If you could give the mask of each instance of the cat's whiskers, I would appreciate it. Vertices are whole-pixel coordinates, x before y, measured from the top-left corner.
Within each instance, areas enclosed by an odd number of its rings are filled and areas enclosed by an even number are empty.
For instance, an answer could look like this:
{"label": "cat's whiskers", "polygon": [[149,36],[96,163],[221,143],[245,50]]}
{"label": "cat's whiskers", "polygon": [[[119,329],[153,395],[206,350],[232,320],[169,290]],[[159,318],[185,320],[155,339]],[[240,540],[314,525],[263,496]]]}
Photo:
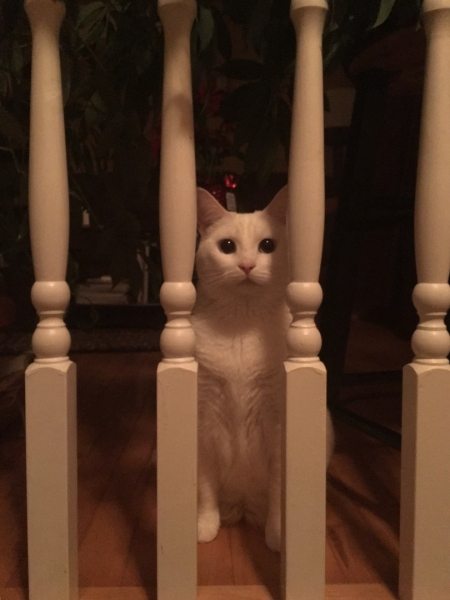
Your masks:
{"label": "cat's whiskers", "polygon": [[221,268],[216,267],[207,265],[209,266],[203,268],[202,277],[203,282],[209,286],[213,286],[219,282],[222,286],[225,280],[226,282],[233,274],[232,270],[225,271]]}
{"label": "cat's whiskers", "polygon": [[249,277],[250,281],[251,281],[259,285],[263,285],[269,283],[271,279],[271,272],[267,270],[258,269],[254,269],[250,274]]}

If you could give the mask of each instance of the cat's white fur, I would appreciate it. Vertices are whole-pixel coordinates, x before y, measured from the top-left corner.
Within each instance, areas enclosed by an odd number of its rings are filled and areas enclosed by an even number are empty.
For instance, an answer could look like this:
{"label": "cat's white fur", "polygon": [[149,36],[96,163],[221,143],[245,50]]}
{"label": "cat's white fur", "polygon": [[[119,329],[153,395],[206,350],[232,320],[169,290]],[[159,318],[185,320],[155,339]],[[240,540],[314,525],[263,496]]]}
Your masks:
{"label": "cat's white fur", "polygon": [[[285,385],[283,362],[286,358],[286,334],[291,318],[285,299],[288,271],[285,225],[285,189],[281,190],[265,210],[249,214],[228,213],[206,190],[198,189],[198,224],[200,239],[196,260],[198,278],[197,299],[192,320],[196,336],[196,350],[199,367],[199,468],[198,540],[206,542],[216,538],[221,523],[232,523],[243,517],[265,528],[266,544],[276,551],[280,548],[281,457],[280,420]],[[275,251],[270,254],[259,251],[259,243],[265,239],[275,240]],[[219,242],[224,239],[234,240],[236,251],[229,254],[220,251]],[[330,419],[328,425],[328,459],[332,451],[333,436]]]}

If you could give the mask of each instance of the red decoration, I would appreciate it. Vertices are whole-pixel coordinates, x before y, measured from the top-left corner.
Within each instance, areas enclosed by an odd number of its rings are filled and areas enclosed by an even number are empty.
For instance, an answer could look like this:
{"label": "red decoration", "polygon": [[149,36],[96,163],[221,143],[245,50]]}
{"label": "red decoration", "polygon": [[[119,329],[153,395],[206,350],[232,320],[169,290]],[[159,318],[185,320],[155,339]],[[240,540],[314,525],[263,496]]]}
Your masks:
{"label": "red decoration", "polygon": [[226,189],[229,190],[236,190],[237,186],[238,186],[237,181],[236,175],[231,173],[229,173],[224,175],[224,184]]}

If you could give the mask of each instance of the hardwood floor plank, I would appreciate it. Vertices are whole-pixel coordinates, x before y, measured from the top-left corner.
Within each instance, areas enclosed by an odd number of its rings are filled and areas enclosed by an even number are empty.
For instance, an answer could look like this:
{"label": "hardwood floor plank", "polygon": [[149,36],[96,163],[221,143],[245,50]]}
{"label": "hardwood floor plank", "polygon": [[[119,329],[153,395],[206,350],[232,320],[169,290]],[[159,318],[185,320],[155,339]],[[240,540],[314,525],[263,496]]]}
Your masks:
{"label": "hardwood floor plank", "polygon": [[28,600],[28,594],[26,589],[15,587],[0,587],[0,600]]}
{"label": "hardwood floor plank", "polygon": [[[390,524],[383,523],[383,517],[379,516],[371,510],[361,508],[353,501],[331,490],[329,494],[335,517],[326,530],[328,534],[327,544],[336,562],[344,574],[344,581],[350,583],[375,582],[379,581],[392,586],[396,580],[397,574],[398,548],[398,537],[394,534]],[[389,515],[388,521],[392,521],[398,518],[397,510]]]}
{"label": "hardwood floor plank", "polygon": [[[134,399],[131,407],[123,402],[117,415],[117,423],[121,420],[120,415],[129,411],[129,416],[122,421],[120,434],[123,442],[120,457],[114,465],[113,471],[100,498],[88,530],[80,546],[80,580],[83,585],[121,585],[126,572],[128,558],[131,551],[132,535],[140,516],[142,501],[148,481],[147,474],[150,470],[151,457],[154,437],[154,417],[148,395],[143,391],[149,389],[148,382],[143,383],[135,373],[133,388]],[[149,559],[148,572],[153,569]],[[99,552],[99,540],[103,551]],[[116,428],[111,432],[114,438]]]}
{"label": "hardwood floor plank", "polygon": [[[155,550],[155,473],[150,460],[154,442],[155,408],[155,371],[159,355],[155,353],[85,354],[75,356],[79,371],[79,486],[80,584],[103,593],[99,586],[135,589],[142,596],[141,586],[146,586],[148,598],[154,597],[156,565]],[[328,584],[382,584],[394,590],[397,576],[398,546],[399,453],[342,424],[337,424],[338,444],[329,472],[326,559],[326,575]],[[199,545],[198,578],[206,593],[221,594],[220,587],[234,584],[245,585],[244,589],[235,588],[232,594],[249,594],[253,585],[277,594],[279,578],[279,558],[266,548],[262,534],[245,525],[223,529],[215,542]],[[4,436],[0,439],[0,588],[26,588],[26,525],[24,441],[16,431],[9,439]],[[0,600],[10,600],[1,591]],[[328,593],[332,594],[336,588],[329,586]]]}
{"label": "hardwood floor plank", "polygon": [[233,563],[230,528],[222,526],[216,539],[209,543],[198,544],[198,579],[199,585],[214,585],[229,584],[234,582]]}
{"label": "hardwood floor plank", "polygon": [[78,409],[79,500],[79,541],[81,545],[110,479],[114,476],[119,460],[129,440],[136,422],[143,407],[141,397],[137,398],[137,373],[135,368],[129,369],[127,356],[122,354],[108,356],[98,354],[96,358],[89,355],[76,355],[79,380]]}
{"label": "hardwood floor plank", "polygon": [[385,586],[380,584],[348,584],[344,585],[332,585],[326,586],[326,600],[396,600],[397,596]]}
{"label": "hardwood floor plank", "polygon": [[265,586],[255,585],[241,585],[237,586],[218,586],[200,587],[198,593],[198,600],[271,600],[278,597],[273,596]]}
{"label": "hardwood floor plank", "polygon": [[[97,556],[101,558],[103,577],[111,577],[111,571],[107,564],[107,556],[102,552],[98,553],[98,543],[102,530],[102,522],[105,529],[105,544],[108,548],[108,539],[114,548],[118,543],[125,553],[120,567],[116,564],[113,574],[117,584],[121,583],[129,548],[129,538],[138,514],[130,504],[136,503],[143,494],[142,486],[136,490],[136,485],[146,479],[150,466],[150,456],[154,442],[154,412],[155,392],[152,383],[153,363],[147,355],[114,354],[101,363],[99,371],[93,376],[92,363],[86,355],[78,356],[80,387],[79,403],[80,407],[79,426],[81,448],[88,439],[90,449],[81,456],[79,470],[80,474],[79,507],[80,577],[82,583],[90,583],[94,572]],[[117,542],[122,533],[128,541]],[[120,531],[113,533],[116,523]],[[84,547],[88,554],[84,558]]]}
{"label": "hardwood floor plank", "polygon": [[128,553],[124,561],[124,568],[121,581],[121,586],[133,586],[138,582],[153,589],[156,584],[156,490],[155,471],[149,468],[143,475],[142,480],[138,482],[138,492],[133,496],[134,506],[131,512],[136,515],[136,519],[132,531]]}
{"label": "hardwood floor plank", "polygon": [[[265,586],[251,585],[246,586],[219,586],[199,587],[198,600],[279,600],[280,596],[271,594]],[[325,599],[328,600],[395,600],[396,596],[391,593],[386,587],[376,584],[351,584],[349,585],[327,585]]]}
{"label": "hardwood floor plank", "polygon": [[19,585],[27,585],[26,572],[26,532],[23,525],[26,521],[26,494],[25,471],[25,441],[21,430],[18,430],[16,438],[6,438],[1,446],[0,495],[0,586]]}
{"label": "hardwood floor plank", "polygon": [[19,562],[26,547],[25,534],[23,530],[23,524],[25,521],[25,507],[23,502],[19,505],[15,503],[14,495],[0,497],[0,515],[8,515],[8,519],[0,518],[0,586],[4,586],[20,582],[10,582],[13,577],[19,570]]}
{"label": "hardwood floor plank", "polygon": [[336,555],[333,545],[330,541],[334,533],[333,530],[330,530],[327,525],[327,541],[325,551],[325,566],[327,583],[332,584],[342,583],[342,582],[347,580],[347,570],[341,566],[341,562]]}
{"label": "hardwood floor plank", "polygon": [[152,600],[156,600],[156,595],[150,594],[148,590],[144,588],[134,587],[120,587],[116,588],[112,587],[106,588],[85,588],[81,590],[80,600]]}
{"label": "hardwood floor plank", "polygon": [[[198,592],[198,600],[278,600],[263,586],[200,586]],[[392,594],[386,587],[378,584],[351,584],[347,585],[327,585],[325,600],[394,600],[398,597]],[[80,589],[80,600],[157,600],[146,588],[138,587],[89,587]],[[0,600],[27,600],[26,591],[19,588],[0,588]]]}
{"label": "hardwood floor plank", "polygon": [[[141,474],[136,487],[136,492],[132,496],[129,507],[130,523],[133,522],[128,555],[126,556],[121,585],[133,585],[138,581],[154,590],[156,585],[156,466],[153,462],[153,457],[156,441],[155,415],[156,411],[155,400],[155,387],[154,370],[150,371],[146,360],[139,368],[138,393],[142,398],[144,410],[139,420],[134,434],[140,441],[135,447],[136,454],[130,467],[139,470]],[[152,379],[148,377],[148,372],[152,373]]]}
{"label": "hardwood floor plank", "polygon": [[234,579],[235,583],[239,585],[248,585],[263,584],[272,591],[278,592],[280,579],[280,559],[279,554],[271,551],[266,546],[263,532],[247,524],[243,524],[230,528]]}
{"label": "hardwood floor plank", "polygon": [[328,480],[327,548],[328,556],[332,558],[331,564],[341,572],[339,581],[329,576],[327,569],[327,582],[346,583],[382,582],[392,588],[396,585],[398,568],[399,478],[399,453],[346,426],[337,425],[338,441],[335,454],[330,465]]}

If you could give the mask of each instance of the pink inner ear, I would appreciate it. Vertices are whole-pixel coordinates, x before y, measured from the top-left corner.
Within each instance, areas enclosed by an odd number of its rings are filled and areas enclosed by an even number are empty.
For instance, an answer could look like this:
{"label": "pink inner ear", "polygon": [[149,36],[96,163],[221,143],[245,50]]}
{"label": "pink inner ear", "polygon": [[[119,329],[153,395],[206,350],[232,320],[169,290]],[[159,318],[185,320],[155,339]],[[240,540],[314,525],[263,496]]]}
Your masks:
{"label": "pink inner ear", "polygon": [[225,208],[206,190],[202,188],[197,188],[197,223],[198,229],[201,234],[205,232],[207,228],[214,224],[214,223],[228,214]]}
{"label": "pink inner ear", "polygon": [[286,222],[287,208],[288,197],[287,190],[288,192],[287,185],[278,191],[267,207],[265,208],[265,212],[285,225]]}

